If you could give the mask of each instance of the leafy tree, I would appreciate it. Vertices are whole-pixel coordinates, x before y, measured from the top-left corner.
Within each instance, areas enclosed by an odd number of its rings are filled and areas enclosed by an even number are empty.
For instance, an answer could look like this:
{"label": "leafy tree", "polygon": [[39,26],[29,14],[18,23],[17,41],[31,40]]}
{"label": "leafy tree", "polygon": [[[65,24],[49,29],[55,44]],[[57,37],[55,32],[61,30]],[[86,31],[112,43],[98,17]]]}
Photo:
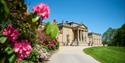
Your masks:
{"label": "leafy tree", "polygon": [[108,28],[106,32],[105,31],[102,37],[103,43],[104,44],[112,45],[112,41],[114,36],[115,36],[117,29],[114,29],[110,27],[111,28]]}
{"label": "leafy tree", "polygon": [[116,46],[125,46],[125,24],[123,24],[120,28],[116,29],[109,28],[103,35],[102,40],[103,38],[103,44],[106,44]]}
{"label": "leafy tree", "polygon": [[113,45],[118,46],[125,46],[125,24],[123,24],[117,31],[116,35],[113,37]]}

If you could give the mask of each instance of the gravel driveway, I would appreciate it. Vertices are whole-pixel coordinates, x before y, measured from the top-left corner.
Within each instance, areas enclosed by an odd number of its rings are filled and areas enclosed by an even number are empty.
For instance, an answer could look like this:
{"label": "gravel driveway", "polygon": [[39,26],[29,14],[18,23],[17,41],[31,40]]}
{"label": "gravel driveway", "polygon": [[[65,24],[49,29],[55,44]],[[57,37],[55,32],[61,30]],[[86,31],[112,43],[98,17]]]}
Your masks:
{"label": "gravel driveway", "polygon": [[61,46],[58,52],[57,52],[51,57],[49,62],[47,63],[101,63],[95,60],[95,59],[88,55],[83,52],[83,49],[89,47],[87,46]]}

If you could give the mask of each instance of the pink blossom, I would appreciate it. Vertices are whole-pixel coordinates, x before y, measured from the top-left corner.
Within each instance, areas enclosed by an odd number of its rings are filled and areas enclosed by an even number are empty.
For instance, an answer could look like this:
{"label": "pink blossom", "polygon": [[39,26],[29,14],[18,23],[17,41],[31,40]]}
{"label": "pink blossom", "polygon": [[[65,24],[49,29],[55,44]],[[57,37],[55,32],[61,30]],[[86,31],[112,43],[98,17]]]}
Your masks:
{"label": "pink blossom", "polygon": [[48,17],[50,13],[50,11],[48,5],[44,4],[45,3],[41,3],[39,4],[35,6],[34,5],[33,12],[37,13],[40,17],[44,19],[48,18]]}
{"label": "pink blossom", "polygon": [[10,24],[9,23],[8,27],[3,30],[2,34],[8,37],[8,38],[11,42],[12,47],[13,46],[15,53],[17,53],[17,57],[19,61],[20,61],[29,56],[30,52],[32,51],[32,47],[31,46],[28,42],[28,40],[22,40],[20,41],[16,40],[19,35],[19,32]]}
{"label": "pink blossom", "polygon": [[8,27],[3,30],[2,34],[8,37],[10,41],[11,40],[13,42],[16,40],[19,35],[19,32],[10,24],[9,23]]}
{"label": "pink blossom", "polygon": [[51,43],[48,44],[48,48],[50,48],[56,45],[56,42],[57,41],[53,40],[49,42]]}
{"label": "pink blossom", "polygon": [[50,44],[55,45],[56,43],[55,39],[54,41],[53,39]]}
{"label": "pink blossom", "polygon": [[20,61],[29,56],[30,52],[32,51],[32,47],[31,46],[28,42],[28,40],[20,40],[22,41],[18,41],[14,43],[14,50],[17,54],[17,57],[19,61]]}
{"label": "pink blossom", "polygon": [[7,36],[11,34],[12,33],[12,29],[13,31],[14,29],[10,23],[8,26],[8,27],[3,30],[3,35]]}

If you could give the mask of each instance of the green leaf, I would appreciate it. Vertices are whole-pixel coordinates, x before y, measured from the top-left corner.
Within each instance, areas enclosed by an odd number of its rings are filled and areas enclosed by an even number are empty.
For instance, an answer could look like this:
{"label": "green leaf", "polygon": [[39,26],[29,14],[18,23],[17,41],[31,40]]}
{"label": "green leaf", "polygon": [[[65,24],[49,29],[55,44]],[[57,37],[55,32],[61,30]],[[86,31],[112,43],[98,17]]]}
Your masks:
{"label": "green leaf", "polygon": [[32,22],[37,22],[39,18],[37,15],[35,18],[32,18]]}
{"label": "green leaf", "polygon": [[16,59],[16,55],[14,54],[13,54],[9,57],[8,61],[9,59],[9,63],[14,63]]}
{"label": "green leaf", "polygon": [[0,37],[0,43],[2,43],[2,44],[6,42],[7,38],[8,37]]}
{"label": "green leaf", "polygon": [[12,54],[13,53],[13,49],[11,47],[7,47],[5,50],[5,53],[6,51],[8,55]]}
{"label": "green leaf", "polygon": [[24,60],[19,63],[29,63],[25,60]]}
{"label": "green leaf", "polygon": [[46,26],[45,30],[46,28],[45,32],[47,32],[45,33],[49,35],[51,31],[51,23],[49,22],[47,22]]}
{"label": "green leaf", "polygon": [[55,39],[59,31],[59,29],[56,23],[50,23],[49,21],[46,25],[45,32],[47,34],[53,39]]}

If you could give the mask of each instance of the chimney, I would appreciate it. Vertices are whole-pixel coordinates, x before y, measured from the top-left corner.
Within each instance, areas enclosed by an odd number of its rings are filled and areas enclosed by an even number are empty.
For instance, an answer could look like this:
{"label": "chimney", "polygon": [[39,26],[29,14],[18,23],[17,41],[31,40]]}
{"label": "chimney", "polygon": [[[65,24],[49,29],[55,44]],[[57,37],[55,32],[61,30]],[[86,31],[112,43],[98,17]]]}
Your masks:
{"label": "chimney", "polygon": [[68,21],[66,21],[66,24],[68,24]]}

